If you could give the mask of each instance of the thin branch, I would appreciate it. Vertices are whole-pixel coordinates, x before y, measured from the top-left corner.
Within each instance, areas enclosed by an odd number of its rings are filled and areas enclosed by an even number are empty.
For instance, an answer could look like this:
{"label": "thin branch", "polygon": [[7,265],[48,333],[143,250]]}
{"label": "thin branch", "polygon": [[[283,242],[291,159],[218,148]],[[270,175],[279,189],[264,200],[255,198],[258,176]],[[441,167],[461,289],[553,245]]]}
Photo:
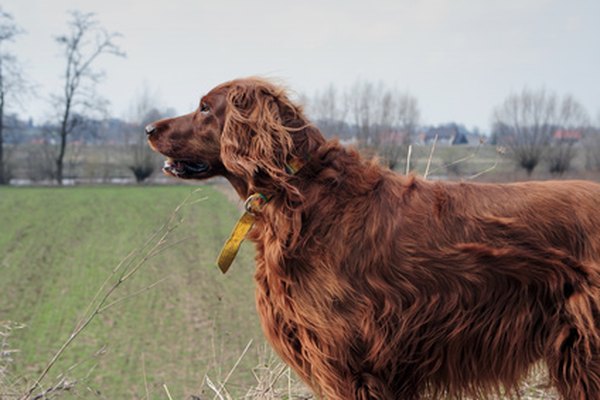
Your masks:
{"label": "thin branch", "polygon": [[162,247],[157,248],[155,251],[149,254],[148,259],[149,259],[153,258],[167,250],[189,240],[194,239],[192,238],[194,237],[190,236],[181,239],[177,241],[169,243],[161,243]]}
{"label": "thin branch", "polygon": [[442,168],[446,169],[447,168],[453,165],[454,165],[467,161],[476,157],[482,147],[484,141],[480,141],[474,151],[470,154],[452,162],[445,164],[440,168],[436,168],[431,171],[433,173],[438,171]]}
{"label": "thin branch", "polygon": [[467,180],[472,180],[477,178],[481,176],[494,170],[498,165],[499,161],[499,157],[496,157],[494,164],[486,169],[468,177]]}
{"label": "thin branch", "polygon": [[216,393],[215,398],[217,398],[217,397],[221,400],[225,400],[223,396],[220,393],[220,389],[217,389],[216,385],[212,382],[208,376],[206,374],[205,379],[205,381],[210,389],[214,392]]}
{"label": "thin branch", "polygon": [[43,392],[33,397],[32,400],[44,400],[49,398],[48,396],[52,394],[57,392],[68,391],[72,389],[78,381],[68,381],[66,378],[61,380],[58,384],[51,387],[47,389]]}
{"label": "thin branch", "polygon": [[213,400],[215,400],[224,388],[230,378],[249,349],[253,342],[252,338],[248,343],[243,351],[232,368],[227,375],[224,380],[221,384],[219,389],[215,396],[214,395]]}
{"label": "thin branch", "polygon": [[412,145],[409,145],[408,148],[407,158],[406,165],[406,173],[404,174],[408,175],[410,171],[410,163],[412,152]]}
{"label": "thin branch", "polygon": [[433,155],[435,150],[436,144],[438,140],[438,136],[436,133],[430,152],[427,163],[425,172],[423,178],[425,180],[426,180],[428,176],[431,163]]}
{"label": "thin branch", "polygon": [[152,289],[156,286],[168,279],[168,276],[157,281],[152,284],[141,289],[133,293],[123,297],[108,304],[99,309],[98,312],[99,314],[116,305],[122,302],[137,296],[143,293]]}
{"label": "thin branch", "polygon": [[166,384],[163,384],[163,387],[166,393],[169,400],[173,400],[173,399]]}

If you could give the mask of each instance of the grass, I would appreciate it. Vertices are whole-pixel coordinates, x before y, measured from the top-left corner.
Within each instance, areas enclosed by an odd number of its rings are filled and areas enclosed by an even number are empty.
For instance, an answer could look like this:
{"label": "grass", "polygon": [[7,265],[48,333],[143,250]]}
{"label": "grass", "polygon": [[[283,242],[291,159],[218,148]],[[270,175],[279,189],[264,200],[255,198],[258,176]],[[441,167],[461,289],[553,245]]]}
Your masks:
{"label": "grass", "polygon": [[[183,222],[172,234],[170,241],[178,244],[148,261],[143,270],[120,288],[120,297],[132,294],[160,281],[155,287],[117,305],[99,315],[64,354],[47,379],[46,386],[57,382],[65,372],[79,384],[66,397],[131,398],[165,398],[163,385],[167,384],[173,398],[188,398],[207,389],[203,386],[204,375],[209,375],[215,380],[222,379],[238,360],[240,354],[249,342],[263,343],[253,302],[252,252],[248,245],[243,248],[230,273],[223,276],[214,264],[218,251],[238,216],[238,210],[212,187],[206,186],[200,193],[192,195],[206,199],[183,209]],[[11,345],[21,351],[14,358],[12,374],[33,380],[69,335],[99,287],[117,264],[132,250],[140,246],[165,220],[172,211],[194,189],[185,186],[173,187],[17,188],[1,188],[0,194],[0,321],[15,321],[27,325],[14,336]],[[230,392],[249,383],[258,356],[251,354],[240,361],[237,373],[229,380]]]}

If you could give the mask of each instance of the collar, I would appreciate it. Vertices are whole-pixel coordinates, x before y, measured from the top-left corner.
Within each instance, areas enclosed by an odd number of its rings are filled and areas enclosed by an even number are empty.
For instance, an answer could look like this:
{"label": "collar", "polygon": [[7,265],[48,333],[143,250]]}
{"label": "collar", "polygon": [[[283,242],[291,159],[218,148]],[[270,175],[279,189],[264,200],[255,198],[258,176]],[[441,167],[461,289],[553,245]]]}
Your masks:
{"label": "collar", "polygon": [[[217,264],[224,275],[227,272],[236,257],[242,243],[253,226],[255,221],[255,217],[271,199],[260,193],[254,193],[247,198],[244,204],[245,211],[239,219],[233,229],[228,239],[224,245],[217,259]],[[295,175],[305,164],[304,160],[297,158],[292,158],[285,166],[286,172],[291,175]]]}

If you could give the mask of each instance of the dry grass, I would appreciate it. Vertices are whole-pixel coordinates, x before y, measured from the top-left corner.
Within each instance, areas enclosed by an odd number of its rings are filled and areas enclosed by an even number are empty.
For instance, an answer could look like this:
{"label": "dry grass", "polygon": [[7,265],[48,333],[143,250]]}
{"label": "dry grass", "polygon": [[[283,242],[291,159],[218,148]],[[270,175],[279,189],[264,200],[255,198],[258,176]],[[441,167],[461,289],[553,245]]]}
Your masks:
{"label": "dry grass", "polygon": [[[253,400],[311,400],[316,399],[304,384],[298,380],[294,373],[266,345],[259,345],[257,349],[253,349],[254,343],[250,341],[240,354],[237,363],[222,377],[205,375],[202,386],[197,395],[192,395],[185,400],[204,400],[208,399],[219,400],[232,400],[236,399]],[[18,352],[10,346],[9,341],[10,337],[24,326],[11,322],[1,322],[0,327],[0,400],[18,399],[24,393],[25,383],[22,379],[12,376],[10,372],[10,366]],[[532,400],[555,400],[559,398],[554,389],[550,387],[547,376],[542,365],[538,365],[522,385],[518,394],[510,396],[506,395],[493,395],[487,398],[494,400],[509,399]],[[67,392],[74,390],[79,383],[68,378],[68,373],[62,374],[55,383],[42,389],[30,398],[35,400],[60,399]],[[240,387],[229,382],[239,372],[238,367],[242,359],[249,356],[251,349],[256,351],[258,362],[252,372],[255,382],[247,387]],[[165,384],[162,399],[175,400],[170,391],[169,386]],[[151,399],[147,391],[145,399]]]}
{"label": "dry grass", "polygon": [[16,330],[23,328],[22,325],[9,321],[0,321],[0,400],[12,398],[16,398],[20,392],[19,388],[22,384],[18,378],[13,376],[11,371],[11,367],[18,352],[18,350],[13,348],[10,344],[10,338]]}
{"label": "dry grass", "polygon": [[[312,400],[316,398],[305,384],[301,381],[287,365],[280,360],[268,346],[262,345],[257,349],[258,363],[252,371],[255,380],[254,384],[243,387],[228,383],[236,373],[241,372],[236,370],[239,362],[222,378],[215,376],[205,375],[202,387],[198,395],[191,396],[190,400],[210,399],[215,400],[232,400],[236,399],[253,400]],[[533,367],[528,377],[522,383],[517,393],[507,394],[491,394],[484,399],[493,400],[559,400],[560,398],[550,383],[544,364],[540,363]],[[238,361],[247,356],[253,343],[249,342],[239,356]],[[484,400],[480,397],[466,400]],[[445,400],[437,398],[435,400]]]}
{"label": "dry grass", "polygon": [[[288,366],[283,363],[272,351],[267,345],[261,345],[257,350],[258,362],[252,372],[255,382],[247,387],[237,387],[233,385],[228,385],[228,381],[235,374],[238,363],[232,368],[222,380],[217,377],[212,377],[207,374],[204,378],[202,394],[206,397],[197,396],[198,399],[229,400],[237,399],[254,400],[309,400],[314,398],[310,391],[295,375]],[[239,360],[247,355],[252,343],[250,342],[241,354]]]}

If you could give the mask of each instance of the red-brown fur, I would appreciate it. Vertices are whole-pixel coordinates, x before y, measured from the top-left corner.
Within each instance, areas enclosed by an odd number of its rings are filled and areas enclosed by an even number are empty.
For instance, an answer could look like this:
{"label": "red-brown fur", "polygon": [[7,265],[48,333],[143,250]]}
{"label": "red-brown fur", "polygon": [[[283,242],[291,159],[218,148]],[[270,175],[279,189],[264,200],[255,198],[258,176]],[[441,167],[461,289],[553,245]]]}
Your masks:
{"label": "red-brown fur", "polygon": [[[552,381],[564,399],[600,400],[600,185],[588,182],[538,182],[507,184],[485,184],[435,182],[396,174],[333,141],[327,141],[279,86],[253,77],[219,85],[203,98],[201,108],[189,115],[155,122],[148,129],[151,147],[173,159],[200,162],[210,169],[198,173],[180,168],[167,170],[181,177],[202,179],[215,175],[226,176],[243,199],[257,191],[272,198],[259,215],[249,237],[256,245],[257,306],[264,332],[276,351],[320,396],[329,399],[418,399],[424,396],[481,397],[503,390],[514,392],[535,362],[544,361]],[[301,159],[305,166],[293,176],[284,167],[294,159]]]}

